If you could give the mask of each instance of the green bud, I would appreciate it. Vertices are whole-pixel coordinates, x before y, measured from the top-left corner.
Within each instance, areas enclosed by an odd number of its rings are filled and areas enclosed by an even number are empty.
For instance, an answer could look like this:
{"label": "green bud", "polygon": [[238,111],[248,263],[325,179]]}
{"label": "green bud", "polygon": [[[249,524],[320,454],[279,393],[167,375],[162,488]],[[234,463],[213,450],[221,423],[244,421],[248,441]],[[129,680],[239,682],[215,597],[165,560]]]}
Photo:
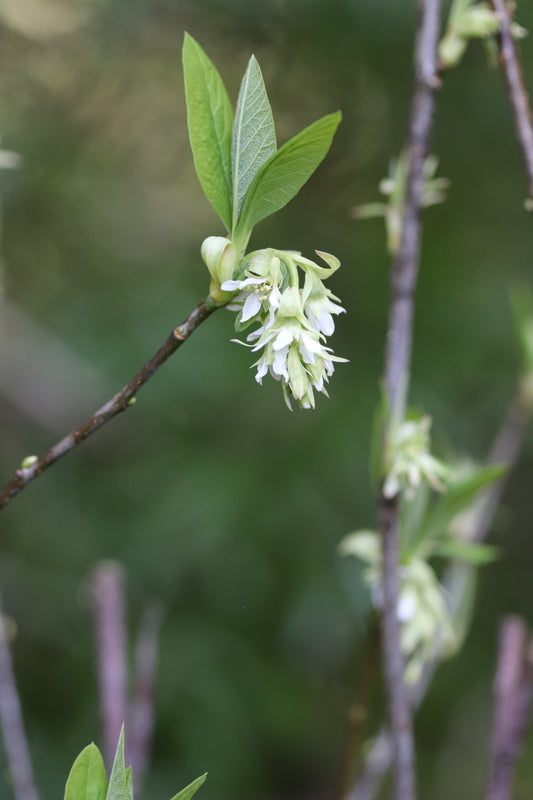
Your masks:
{"label": "green bud", "polygon": [[24,458],[21,463],[21,468],[24,469],[28,468],[32,466],[39,460],[37,455],[31,455]]}
{"label": "green bud", "polygon": [[225,281],[233,278],[238,259],[238,254],[235,245],[228,238],[217,236],[210,236],[203,241],[201,248],[201,255],[208,268],[211,275],[210,296],[218,303],[226,303],[232,297],[234,293],[221,290],[221,286]]}

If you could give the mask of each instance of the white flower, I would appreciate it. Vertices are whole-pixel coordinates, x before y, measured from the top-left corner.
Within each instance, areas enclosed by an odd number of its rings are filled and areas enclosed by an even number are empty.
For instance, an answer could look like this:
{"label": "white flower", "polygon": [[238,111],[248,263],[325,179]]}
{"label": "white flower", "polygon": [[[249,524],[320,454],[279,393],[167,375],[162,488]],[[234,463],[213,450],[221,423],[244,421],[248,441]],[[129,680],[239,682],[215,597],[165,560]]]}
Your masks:
{"label": "white flower", "polygon": [[338,300],[323,284],[321,279],[317,276],[315,271],[309,270],[306,274],[303,292],[304,306],[304,313],[314,329],[328,337],[334,332],[335,326],[332,314],[336,315],[347,312],[343,307],[331,301]]}
{"label": "white flower", "polygon": [[[400,565],[399,576],[400,581],[397,610],[397,614],[401,627],[401,646],[406,662],[405,676],[408,683],[413,684],[418,680],[425,663],[433,657],[437,643],[452,644],[455,638],[443,588],[433,570],[425,560],[416,556],[411,556],[408,562]],[[363,575],[369,588],[374,606],[381,611],[383,607],[383,594],[381,568],[381,554],[380,539],[377,531],[358,531],[347,536],[341,542],[339,548],[342,555],[353,555],[368,564]]]}
{"label": "white flower", "polygon": [[425,481],[438,491],[444,491],[444,484],[449,478],[449,469],[441,462],[432,456],[429,450],[430,446],[429,431],[431,424],[431,418],[426,415],[415,421],[411,420],[402,422],[392,429],[387,445],[388,453],[388,466],[383,488],[383,495],[387,498],[392,498],[404,489],[408,497],[412,497],[421,482]]}
{"label": "white flower", "polygon": [[[333,255],[316,251],[328,266],[321,266],[297,253],[266,248],[249,254],[241,261],[239,277],[227,276],[219,288],[225,293],[235,293],[226,307],[238,313],[235,326],[238,332],[257,322],[260,326],[247,335],[246,342],[234,340],[251,348],[252,352],[264,351],[256,363],[256,380],[260,385],[267,373],[281,383],[285,399],[289,408],[291,398],[296,399],[302,408],[314,408],[314,389],[328,395],[325,386],[334,370],[334,363],[347,360],[333,355],[331,349],[322,343],[334,330],[333,314],[344,313],[344,309],[333,301],[338,299],[323,286],[322,279],[329,277],[341,264]],[[300,287],[299,269],[305,273],[304,287]]]}
{"label": "white flower", "polygon": [[261,314],[265,303],[270,311],[274,311],[279,307],[281,296],[278,288],[269,281],[259,277],[249,277],[242,280],[226,280],[220,287],[225,291],[231,291],[240,290],[240,293],[226,306],[230,310],[240,312],[236,324],[239,328],[244,323],[249,323]]}

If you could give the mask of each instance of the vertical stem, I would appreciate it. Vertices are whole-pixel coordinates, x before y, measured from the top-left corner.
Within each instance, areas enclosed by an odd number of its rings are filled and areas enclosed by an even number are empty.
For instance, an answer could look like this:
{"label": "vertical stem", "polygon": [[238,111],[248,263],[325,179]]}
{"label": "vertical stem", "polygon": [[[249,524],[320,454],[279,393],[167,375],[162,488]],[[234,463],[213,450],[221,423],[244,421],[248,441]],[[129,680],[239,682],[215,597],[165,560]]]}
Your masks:
{"label": "vertical stem", "polygon": [[92,582],[92,595],[97,651],[97,663],[100,699],[100,710],[103,728],[104,748],[105,759],[108,767],[112,764],[122,725],[126,717],[126,688],[127,680],[124,593],[124,580],[122,568],[113,561],[101,563],[94,571]]}
{"label": "vertical stem", "polygon": [[[415,291],[419,264],[421,241],[421,214],[424,179],[424,163],[428,152],[432,129],[435,100],[434,96],[437,85],[437,53],[440,19],[441,0],[421,0],[419,25],[415,49],[415,86],[411,110],[408,145],[408,164],[400,243],[392,268],[391,285],[391,298],[385,358],[384,381],[392,417],[397,420],[403,418],[406,408],[411,357]],[[416,800],[415,757],[411,713],[408,694],[404,680],[404,664],[401,650],[399,621],[397,616],[398,594],[399,518],[399,498],[386,499],[382,493],[378,499],[378,518],[382,541],[383,594],[384,602],[382,633],[386,680],[393,751],[395,790],[397,800]]]}
{"label": "vertical stem", "polygon": [[511,30],[511,14],[507,7],[505,0],[492,0],[492,4],[499,18],[500,28],[499,42],[500,46],[500,58],[515,127],[515,131],[522,153],[528,181],[530,199],[533,199],[533,120],[528,95],[526,90],[522,71]]}
{"label": "vertical stem", "polygon": [[532,683],[531,642],[527,643],[528,635],[526,626],[521,618],[514,616],[506,617],[501,625],[497,671],[494,688],[495,704],[491,748],[490,772],[487,796],[487,800],[511,800],[515,765],[522,747],[529,711]]}
{"label": "vertical stem", "polygon": [[129,760],[132,765],[135,791],[137,797],[147,766],[150,753],[154,721],[154,684],[157,661],[158,636],[163,614],[162,606],[154,603],[146,608],[142,619],[136,647],[135,674],[134,692],[130,712],[130,735]]}
{"label": "vertical stem", "polygon": [[6,637],[2,606],[0,602],[0,719],[9,772],[12,781],[14,793],[16,800],[38,800],[38,794],[34,784],[33,772],[29,749],[25,733],[20,701],[14,677],[10,652]]}

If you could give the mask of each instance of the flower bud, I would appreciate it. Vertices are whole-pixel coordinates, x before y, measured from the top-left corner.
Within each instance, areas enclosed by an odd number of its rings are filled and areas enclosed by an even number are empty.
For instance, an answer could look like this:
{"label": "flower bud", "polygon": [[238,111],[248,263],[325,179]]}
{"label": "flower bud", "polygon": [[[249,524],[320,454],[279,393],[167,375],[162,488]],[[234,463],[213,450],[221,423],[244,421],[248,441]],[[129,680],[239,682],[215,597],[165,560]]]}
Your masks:
{"label": "flower bud", "polygon": [[218,303],[225,303],[232,297],[233,293],[224,291],[220,288],[222,283],[233,278],[234,273],[238,258],[236,247],[230,240],[224,237],[216,236],[210,236],[203,241],[201,248],[201,254],[202,258],[206,264],[211,275],[210,296]]}

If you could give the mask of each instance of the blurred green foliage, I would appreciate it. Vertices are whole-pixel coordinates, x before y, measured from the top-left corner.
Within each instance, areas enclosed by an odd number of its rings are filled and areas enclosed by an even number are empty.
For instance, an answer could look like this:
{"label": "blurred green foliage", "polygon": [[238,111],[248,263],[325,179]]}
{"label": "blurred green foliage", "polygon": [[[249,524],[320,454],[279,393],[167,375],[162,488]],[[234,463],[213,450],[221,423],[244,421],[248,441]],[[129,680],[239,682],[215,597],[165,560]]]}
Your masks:
{"label": "blurred green foliage", "polygon": [[[286,210],[258,226],[250,245],[334,252],[344,263],[330,286],[350,312],[339,320],[333,345],[351,360],[333,376],[330,401],[320,397],[315,413],[287,412],[274,382],[257,387],[244,349],[230,343],[233,319],[223,311],[216,313],[140,394],[136,406],[44,475],[2,513],[0,584],[6,608],[18,626],[13,655],[43,796],[59,796],[74,755],[99,732],[87,575],[102,558],[117,558],[128,571],[131,634],[147,598],[159,597],[168,609],[161,637],[155,745],[145,796],[160,800],[201,772],[210,773],[202,798],[318,796],[334,783],[368,602],[356,562],[340,564],[335,546],[350,529],[374,525],[374,501],[368,471],[371,417],[378,400],[388,296],[388,262],[382,221],[354,222],[349,209],[378,198],[377,184],[403,146],[410,98],[416,4],[377,0],[128,0],[0,0],[0,129],[3,146],[22,154],[23,167],[0,175],[3,210],[3,283],[6,296],[28,319],[28,335],[3,333],[0,348],[5,379],[0,387],[1,465],[6,481],[25,455],[44,451],[121,387],[208,290],[208,274],[199,257],[203,238],[224,233],[196,180],[188,140],[179,49],[186,30],[200,42],[220,69],[234,103],[241,75],[252,51],[261,63],[282,142],[319,116],[342,108],[344,119],[327,160]],[[488,68],[482,46],[473,44],[460,67],[446,75],[439,94],[434,149],[451,184],[447,203],[427,212],[414,347],[412,399],[434,417],[434,429],[458,451],[483,459],[513,389],[518,360],[507,296],[511,283],[531,281],[531,221],[521,207],[526,189],[500,74]],[[417,723],[423,797],[469,799],[483,786],[498,615],[532,609],[530,508],[533,450],[530,438],[494,528],[505,557],[483,571],[473,631],[458,659],[443,668]],[[516,797],[526,797],[533,772],[533,754],[523,762]],[[526,77],[533,75],[533,46],[521,42]],[[58,339],[70,354],[69,364],[47,354]],[[533,30],[533,9],[520,3],[519,23]],[[0,797],[10,796],[4,779]]]}

